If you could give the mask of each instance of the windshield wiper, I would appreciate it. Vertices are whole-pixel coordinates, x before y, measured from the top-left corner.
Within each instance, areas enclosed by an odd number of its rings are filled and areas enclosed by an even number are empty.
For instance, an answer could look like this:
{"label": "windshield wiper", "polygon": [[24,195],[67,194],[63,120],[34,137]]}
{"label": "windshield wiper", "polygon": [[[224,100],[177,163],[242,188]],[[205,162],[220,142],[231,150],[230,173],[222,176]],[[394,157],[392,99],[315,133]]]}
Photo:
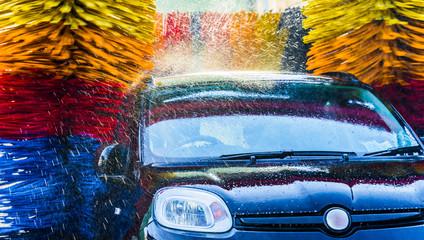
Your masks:
{"label": "windshield wiper", "polygon": [[396,148],[390,148],[385,150],[367,153],[362,156],[391,156],[401,154],[411,154],[415,153],[422,154],[423,152],[423,148],[422,150],[421,146],[417,145],[417,146],[408,147]]}
{"label": "windshield wiper", "polygon": [[262,152],[240,153],[236,154],[222,155],[217,158],[212,159],[215,160],[246,160],[250,158],[251,164],[255,164],[257,159],[269,159],[276,158],[283,159],[287,157],[336,157],[338,156],[343,158],[347,162],[350,156],[357,156],[356,152],[350,152],[328,151],[271,151],[269,152]]}

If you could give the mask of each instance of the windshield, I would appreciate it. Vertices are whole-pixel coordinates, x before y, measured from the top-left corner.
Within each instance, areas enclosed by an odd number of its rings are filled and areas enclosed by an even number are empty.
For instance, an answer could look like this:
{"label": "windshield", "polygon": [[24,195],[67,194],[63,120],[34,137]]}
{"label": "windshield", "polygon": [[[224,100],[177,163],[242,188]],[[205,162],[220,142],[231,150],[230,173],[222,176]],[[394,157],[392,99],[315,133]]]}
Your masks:
{"label": "windshield", "polygon": [[291,150],[296,151],[331,151],[354,152],[361,154],[394,148],[416,146],[417,142],[409,131],[376,96],[369,91],[358,87],[317,83],[300,83],[274,81],[264,83],[258,82],[197,85],[181,88],[159,88],[151,92],[149,96],[145,125],[144,138],[145,161],[178,161],[182,158],[201,159],[236,153]]}

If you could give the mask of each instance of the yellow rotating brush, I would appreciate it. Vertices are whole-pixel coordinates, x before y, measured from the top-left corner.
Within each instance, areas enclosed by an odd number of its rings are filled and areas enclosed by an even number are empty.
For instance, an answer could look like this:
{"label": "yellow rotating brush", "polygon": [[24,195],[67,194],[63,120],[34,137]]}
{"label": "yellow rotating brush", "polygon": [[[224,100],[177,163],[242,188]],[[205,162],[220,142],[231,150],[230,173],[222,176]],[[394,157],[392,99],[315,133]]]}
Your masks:
{"label": "yellow rotating brush", "polygon": [[305,43],[312,43],[312,47],[309,53],[308,68],[318,74],[329,71],[345,71],[356,75],[361,80],[367,83],[380,86],[397,82],[405,85],[406,76],[415,75],[415,80],[423,79],[424,73],[419,70],[424,68],[424,59],[418,55],[424,50],[422,34],[424,33],[423,23],[424,19],[424,2],[420,0],[372,0],[368,1],[354,0],[350,1],[340,0],[331,1],[325,0],[304,0],[309,3],[303,10],[305,16],[304,29],[312,29],[304,39]]}
{"label": "yellow rotating brush", "polygon": [[118,82],[127,85],[138,80],[143,71],[153,68],[147,57],[153,54],[152,44],[154,37],[154,21],[155,7],[152,0],[104,0],[100,1],[92,0],[0,0],[0,27],[2,31],[0,38],[0,69],[11,72],[30,73],[33,69],[56,76],[59,78],[74,77],[90,80],[99,79],[103,81]]}

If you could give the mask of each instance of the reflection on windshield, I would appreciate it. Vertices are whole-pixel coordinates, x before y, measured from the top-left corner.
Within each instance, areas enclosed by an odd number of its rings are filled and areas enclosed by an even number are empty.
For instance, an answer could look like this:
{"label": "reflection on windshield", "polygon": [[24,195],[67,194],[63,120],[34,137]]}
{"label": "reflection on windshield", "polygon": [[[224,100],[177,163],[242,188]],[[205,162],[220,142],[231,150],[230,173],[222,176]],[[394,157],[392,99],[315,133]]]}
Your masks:
{"label": "reflection on windshield", "polygon": [[169,158],[195,157],[202,158],[246,152],[257,152],[286,150],[303,151],[341,151],[361,153],[380,151],[388,148],[413,146],[418,144],[410,133],[375,96],[366,90],[354,87],[319,84],[303,84],[276,84],[273,88],[264,90],[256,85],[249,87],[213,85],[180,89],[167,89],[151,93],[149,113],[146,120],[146,127],[144,144],[147,152],[153,156]]}
{"label": "reflection on windshield", "polygon": [[387,131],[383,128],[372,127],[355,124],[323,119],[282,116],[248,116],[236,115],[234,116],[207,117],[197,118],[177,119],[162,121],[154,124],[148,128],[150,150],[157,156],[182,157],[199,156],[203,157],[242,152],[254,152],[284,150],[306,151],[311,150],[334,151],[372,152],[391,148],[406,143],[407,136],[398,138],[396,133]]}

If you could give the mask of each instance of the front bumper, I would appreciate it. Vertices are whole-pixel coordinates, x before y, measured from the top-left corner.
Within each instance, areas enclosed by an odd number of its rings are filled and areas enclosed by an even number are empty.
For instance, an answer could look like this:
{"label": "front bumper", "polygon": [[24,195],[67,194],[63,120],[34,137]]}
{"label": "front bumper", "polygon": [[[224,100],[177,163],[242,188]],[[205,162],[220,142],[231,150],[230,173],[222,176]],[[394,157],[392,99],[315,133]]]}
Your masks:
{"label": "front bumper", "polygon": [[225,233],[216,234],[206,233],[201,233],[182,231],[166,228],[154,221],[147,225],[145,233],[147,233],[144,239],[151,240],[204,240],[210,239],[233,240],[273,240],[277,239],[292,240],[300,240],[304,239],[311,240],[315,239],[324,240],[346,239],[349,240],[367,239],[378,240],[397,240],[395,239],[404,240],[422,240],[424,236],[424,225],[407,226],[392,228],[369,229],[363,230],[359,230],[346,237],[331,237],[322,232],[317,231],[313,232],[286,232],[264,231],[256,231],[240,230],[233,228],[229,231]]}

